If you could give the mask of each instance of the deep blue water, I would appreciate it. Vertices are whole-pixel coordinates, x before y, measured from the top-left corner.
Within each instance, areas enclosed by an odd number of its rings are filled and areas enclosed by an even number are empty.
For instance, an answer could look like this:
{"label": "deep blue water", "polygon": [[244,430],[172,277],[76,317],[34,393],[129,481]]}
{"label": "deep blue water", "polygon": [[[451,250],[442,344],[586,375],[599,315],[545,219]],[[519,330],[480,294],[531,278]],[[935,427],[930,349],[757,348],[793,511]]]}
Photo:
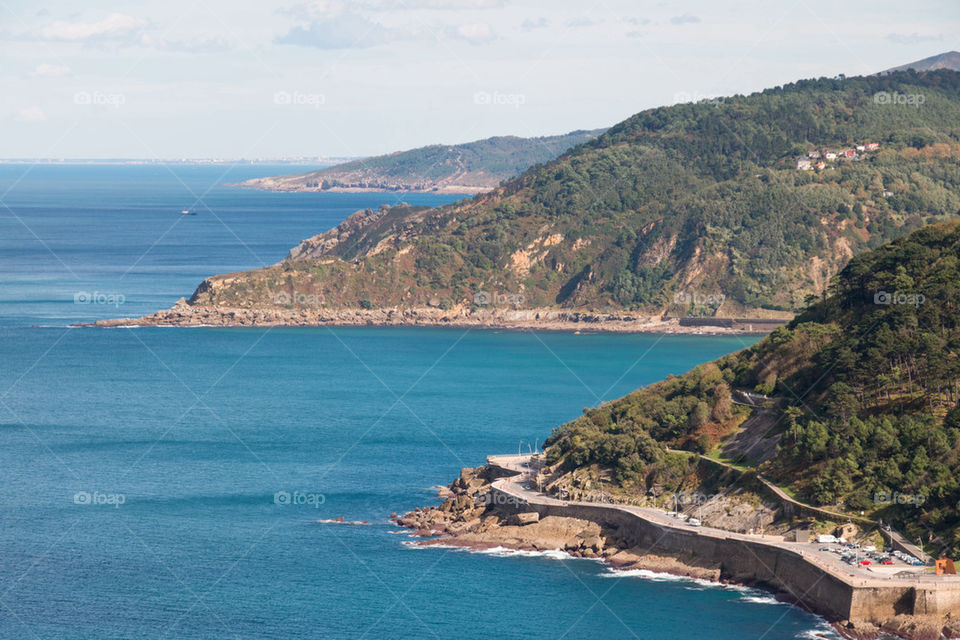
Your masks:
{"label": "deep blue water", "polygon": [[[444,549],[411,549],[388,521],[389,514],[437,502],[430,485],[449,482],[463,466],[480,465],[487,454],[528,448],[583,409],[752,342],[736,337],[625,336],[420,329],[69,329],[70,322],[150,312],[189,294],[204,276],[276,262],[302,238],[329,228],[355,209],[396,201],[392,195],[275,194],[242,190],[220,184],[272,172],[248,166],[224,176],[222,167],[63,167],[0,166],[0,286],[0,474],[0,638],[546,638],[797,638],[824,627],[819,619],[751,591],[709,586],[690,581],[635,576],[615,577],[597,562],[519,555],[501,558]],[[74,304],[76,293],[112,295],[123,304]],[[323,504],[276,504],[277,492],[314,500]],[[438,204],[450,196],[406,196],[413,203]],[[319,522],[339,516],[371,525],[353,526]],[[179,217],[184,207],[196,208],[198,216]]]}

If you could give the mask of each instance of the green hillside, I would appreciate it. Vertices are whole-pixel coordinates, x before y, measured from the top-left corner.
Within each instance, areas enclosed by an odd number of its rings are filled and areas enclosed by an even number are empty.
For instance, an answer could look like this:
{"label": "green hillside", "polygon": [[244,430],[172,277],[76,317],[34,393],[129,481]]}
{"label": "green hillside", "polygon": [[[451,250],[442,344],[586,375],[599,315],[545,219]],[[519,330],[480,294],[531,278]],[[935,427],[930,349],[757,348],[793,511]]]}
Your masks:
{"label": "green hillside", "polygon": [[[768,309],[789,312],[803,308],[807,296],[819,295],[851,256],[960,212],[960,74],[947,69],[921,74],[911,71],[881,76],[807,80],[749,95],[643,111],[554,161],[534,167],[490,193],[437,209],[398,208],[358,213],[340,227],[304,242],[280,266],[207,280],[191,303],[229,307],[274,307],[277,291],[322,293],[329,308],[438,306],[471,309],[476,291],[503,292],[530,308],[663,311],[677,315],[763,315]],[[812,170],[798,169],[797,159],[813,152]],[[830,159],[830,154],[847,150],[857,159]]]}
{"label": "green hillside", "polygon": [[365,189],[395,191],[424,191],[460,189],[465,192],[493,189],[503,181],[514,177],[531,166],[552,160],[572,147],[595,138],[605,130],[601,129],[592,131],[575,131],[563,135],[528,138],[512,136],[498,136],[459,145],[435,145],[354,161],[307,173],[249,180],[243,185],[278,190],[298,190]]}
{"label": "green hillside", "polygon": [[732,462],[758,470],[808,502],[895,521],[913,537],[933,538],[956,557],[960,552],[960,297],[960,223],[929,226],[899,240],[853,258],[831,286],[828,296],[754,346],[655,384],[594,410],[556,430],[546,444],[548,461],[569,470],[595,464],[610,469],[623,489],[644,495],[653,478],[660,479],[675,462],[665,449],[684,449],[723,458],[746,427],[752,409],[733,402],[744,391],[771,395],[765,411],[771,414],[760,435],[776,444],[759,457],[739,455]]}

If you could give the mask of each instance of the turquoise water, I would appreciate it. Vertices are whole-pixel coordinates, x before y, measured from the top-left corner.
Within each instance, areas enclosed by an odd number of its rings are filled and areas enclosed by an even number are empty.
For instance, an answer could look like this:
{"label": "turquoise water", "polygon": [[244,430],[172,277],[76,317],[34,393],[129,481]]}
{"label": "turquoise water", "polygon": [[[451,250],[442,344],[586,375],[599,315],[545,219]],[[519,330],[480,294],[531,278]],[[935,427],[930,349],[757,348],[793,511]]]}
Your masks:
{"label": "turquoise water", "polygon": [[[270,194],[217,185],[270,171],[246,167],[223,178],[221,167],[175,167],[176,177],[161,167],[42,167],[0,166],[0,244],[0,464],[5,483],[0,499],[0,638],[485,638],[797,638],[823,628],[820,620],[759,593],[655,576],[615,576],[596,562],[527,554],[494,557],[446,549],[415,549],[387,516],[437,501],[431,486],[451,480],[463,466],[480,465],[487,454],[529,448],[583,409],[750,343],[752,339],[477,331],[449,329],[69,329],[70,322],[149,312],[188,294],[205,275],[276,262],[301,238],[328,228],[355,209],[395,200],[391,195]],[[74,304],[76,292],[123,296],[122,304]],[[421,196],[406,199],[433,205],[451,197]],[[181,220],[177,212],[189,205],[199,213]],[[338,516],[367,525],[323,523]],[[208,189],[202,206],[188,201]]]}

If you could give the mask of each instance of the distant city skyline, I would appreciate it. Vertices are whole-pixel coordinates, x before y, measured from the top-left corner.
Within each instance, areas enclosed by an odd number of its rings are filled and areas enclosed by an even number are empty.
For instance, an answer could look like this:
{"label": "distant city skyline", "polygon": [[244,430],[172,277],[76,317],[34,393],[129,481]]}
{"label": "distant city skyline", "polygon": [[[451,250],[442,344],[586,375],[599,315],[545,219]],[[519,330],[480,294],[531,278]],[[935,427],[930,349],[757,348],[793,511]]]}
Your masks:
{"label": "distant city skyline", "polygon": [[455,144],[497,135],[539,136],[609,126],[649,107],[758,90],[810,77],[869,74],[960,47],[960,4],[949,0],[920,0],[908,6],[889,0],[859,1],[823,5],[806,2],[689,2],[481,0],[328,0],[273,2],[239,5],[221,0],[159,2],[126,0],[78,5],[61,1],[35,3],[20,0],[0,5],[5,20],[0,25],[2,158],[268,158],[369,156],[436,143]]}

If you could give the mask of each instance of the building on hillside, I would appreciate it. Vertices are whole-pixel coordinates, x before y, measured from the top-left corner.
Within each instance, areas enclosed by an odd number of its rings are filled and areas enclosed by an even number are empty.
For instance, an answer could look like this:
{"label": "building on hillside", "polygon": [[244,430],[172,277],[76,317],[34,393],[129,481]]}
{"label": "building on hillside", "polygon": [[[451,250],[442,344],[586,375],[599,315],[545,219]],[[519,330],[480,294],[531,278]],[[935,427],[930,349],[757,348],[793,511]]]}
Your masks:
{"label": "building on hillside", "polygon": [[820,158],[821,155],[819,151],[813,150],[815,151],[812,151],[808,152],[807,157],[811,159],[815,159]]}
{"label": "building on hillside", "polygon": [[796,162],[796,170],[805,170],[807,171],[812,169],[812,165],[810,159],[806,158],[799,158]]}
{"label": "building on hillside", "polygon": [[879,143],[867,143],[864,148],[868,151],[873,151],[878,149],[879,147]]}
{"label": "building on hillside", "polygon": [[834,152],[826,152],[824,156],[826,160],[836,160],[837,156],[838,155]]}
{"label": "building on hillside", "polygon": [[816,164],[816,168],[819,170],[823,170],[827,166],[825,162],[821,161]]}
{"label": "building on hillside", "polygon": [[862,152],[866,149],[865,145],[858,145],[857,144],[856,149],[858,152]]}

